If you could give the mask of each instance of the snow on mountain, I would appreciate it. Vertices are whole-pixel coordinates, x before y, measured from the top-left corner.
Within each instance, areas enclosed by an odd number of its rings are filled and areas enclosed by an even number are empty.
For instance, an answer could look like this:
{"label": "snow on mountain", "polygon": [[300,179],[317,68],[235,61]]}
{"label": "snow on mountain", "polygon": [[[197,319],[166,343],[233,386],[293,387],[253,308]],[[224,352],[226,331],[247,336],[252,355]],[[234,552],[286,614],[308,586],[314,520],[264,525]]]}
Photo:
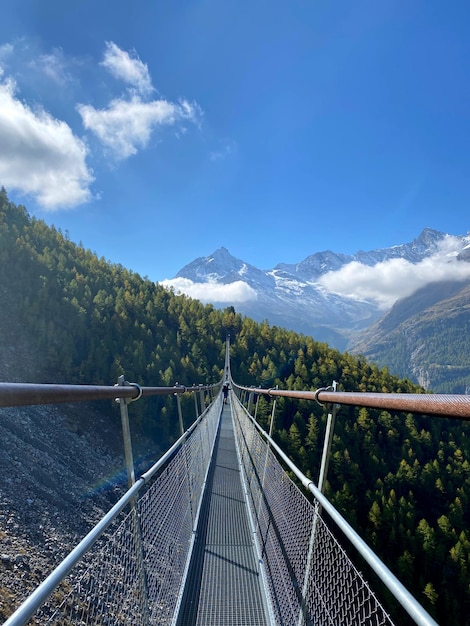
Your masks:
{"label": "snow on mountain", "polygon": [[[392,278],[400,285],[402,271],[406,277],[418,267],[423,275],[422,282],[427,280],[423,265],[428,273],[434,274],[434,265],[442,266],[447,260],[466,260],[470,258],[470,235],[455,237],[427,228],[412,242],[383,249],[360,251],[353,255],[336,253],[329,250],[313,254],[297,264],[280,263],[270,270],[261,270],[252,265],[232,256],[226,248],[222,247],[209,256],[196,259],[181,269],[173,280],[175,286],[184,279],[195,284],[204,283],[210,289],[210,285],[217,286],[245,283],[247,294],[257,295],[237,303],[236,310],[256,320],[267,320],[271,323],[311,335],[340,349],[345,348],[352,333],[365,329],[385,313],[380,298],[370,297],[367,291],[348,292],[334,286],[340,283],[333,279],[352,268],[347,280],[351,284],[351,275],[355,276],[359,267],[366,271],[365,280],[372,285],[390,282]],[[464,272],[470,270],[470,264],[465,264]]]}
{"label": "snow on mountain", "polygon": [[355,261],[368,266],[373,266],[380,262],[384,262],[394,258],[403,258],[413,263],[417,263],[438,250],[439,244],[447,235],[431,229],[427,228],[419,236],[410,243],[393,246],[388,248],[369,251],[359,251],[353,255],[347,255],[333,252],[329,250],[311,255],[301,262],[295,265],[279,264],[276,269],[300,276],[306,280],[316,280],[327,272],[336,271],[345,265]]}
{"label": "snow on mountain", "polygon": [[457,255],[457,257],[456,257],[458,261],[470,261],[470,243],[464,247]]}
{"label": "snow on mountain", "polygon": [[258,285],[259,287],[263,286],[267,289],[274,286],[274,281],[269,277],[267,273],[243,261],[232,256],[226,248],[222,247],[207,257],[201,257],[196,259],[184,267],[177,273],[176,278],[186,278],[196,282],[218,282],[226,284],[234,282],[238,280],[243,280],[252,286]]}

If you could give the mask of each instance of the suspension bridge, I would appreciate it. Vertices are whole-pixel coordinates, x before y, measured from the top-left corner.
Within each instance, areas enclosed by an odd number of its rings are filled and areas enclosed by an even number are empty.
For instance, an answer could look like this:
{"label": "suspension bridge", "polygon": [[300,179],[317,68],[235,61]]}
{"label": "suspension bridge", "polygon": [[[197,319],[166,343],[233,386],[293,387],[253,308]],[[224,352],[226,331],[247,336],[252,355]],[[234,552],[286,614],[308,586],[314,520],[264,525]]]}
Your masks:
{"label": "suspension bridge", "polygon": [[[340,534],[381,581],[414,623],[425,626],[437,625],[432,618],[325,497],[323,493],[337,407],[345,404],[470,419],[470,398],[462,396],[338,392],[335,387],[304,392],[242,387],[231,379],[228,341],[224,377],[217,385],[145,387],[126,382],[122,376],[114,387],[17,384],[0,383],[0,406],[15,406],[113,398],[119,401],[130,488],[91,531],[5,622],[5,626],[29,624],[169,625],[240,626],[321,626],[393,625],[390,614],[336,537]],[[321,402],[328,412],[320,474],[317,484],[303,474],[271,438],[277,396]],[[175,395],[182,437],[142,476],[135,477],[129,426],[128,404],[144,395]],[[257,400],[263,393],[274,398],[269,432],[265,432],[256,421]],[[197,420],[184,432],[180,398],[183,393],[193,393]],[[227,382],[230,389],[226,402],[221,388]]]}

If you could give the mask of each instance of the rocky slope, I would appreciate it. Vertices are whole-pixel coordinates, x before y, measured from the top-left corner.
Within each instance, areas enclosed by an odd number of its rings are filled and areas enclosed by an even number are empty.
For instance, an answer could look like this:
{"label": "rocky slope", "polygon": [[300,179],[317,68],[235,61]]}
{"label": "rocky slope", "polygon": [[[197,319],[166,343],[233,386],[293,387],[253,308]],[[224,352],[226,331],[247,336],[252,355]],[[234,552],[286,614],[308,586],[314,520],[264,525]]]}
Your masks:
{"label": "rocky slope", "polygon": [[[0,622],[4,620],[70,550],[92,527],[124,490],[118,479],[109,480],[106,488],[102,488],[104,478],[116,475],[123,467],[123,458],[119,414],[113,406],[102,412],[89,405],[67,405],[0,409],[0,438],[2,449],[0,459]],[[49,382],[41,368],[41,357],[34,350],[34,338],[25,336],[24,331],[6,314],[8,309],[4,294],[0,294],[0,382]]]}

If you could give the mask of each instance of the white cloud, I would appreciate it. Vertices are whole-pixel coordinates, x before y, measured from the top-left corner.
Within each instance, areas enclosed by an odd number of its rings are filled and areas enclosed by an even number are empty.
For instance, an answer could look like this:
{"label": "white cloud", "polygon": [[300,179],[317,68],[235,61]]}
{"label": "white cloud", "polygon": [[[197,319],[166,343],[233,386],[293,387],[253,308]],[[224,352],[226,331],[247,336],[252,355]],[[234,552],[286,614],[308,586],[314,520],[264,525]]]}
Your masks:
{"label": "white cloud", "polygon": [[47,81],[51,81],[62,87],[77,82],[71,71],[81,66],[81,61],[75,58],[66,56],[61,48],[55,48],[45,53],[36,40],[25,38],[20,38],[11,43],[0,46],[0,65],[3,65],[3,69],[19,83],[31,89],[37,97],[46,90],[50,90],[51,86]]}
{"label": "white cloud", "polygon": [[94,132],[103,144],[113,152],[116,159],[121,160],[137,153],[138,148],[143,148],[147,145],[153,130],[156,126],[172,125],[181,120],[196,121],[199,111],[197,105],[192,105],[185,101],[176,104],[163,100],[156,100],[149,102],[144,102],[137,96],[133,96],[130,100],[120,99],[113,100],[107,109],[96,109],[90,105],[78,104],[77,109],[82,118],[85,128]]}
{"label": "white cloud", "polygon": [[32,62],[32,66],[37,69],[38,69],[48,78],[59,85],[64,85],[73,79],[67,70],[67,63],[64,57],[62,49],[55,49],[51,52],[40,56]]}
{"label": "white cloud", "polygon": [[0,183],[23,193],[32,195],[43,208],[49,210],[72,207],[90,200],[91,194],[89,187],[94,179],[86,164],[87,149],[85,143],[74,135],[70,127],[63,121],[54,118],[44,110],[33,110],[15,96],[15,83],[10,79],[0,84]]}
{"label": "white cloud", "polygon": [[148,68],[136,55],[132,56],[112,42],[107,42],[104,59],[101,63],[112,75],[130,85],[126,95],[112,100],[106,108],[98,109],[89,104],[78,104],[76,108],[81,116],[84,127],[94,133],[116,160],[121,160],[136,154],[138,150],[147,146],[153,131],[158,127],[176,125],[176,136],[184,135],[185,129],[181,123],[185,121],[197,123],[202,114],[198,105],[184,100],[174,103],[164,99],[150,100],[145,98],[154,90]]}
{"label": "white cloud", "polygon": [[2,62],[9,58],[13,54],[14,48],[12,44],[8,43],[0,45],[0,62]]}
{"label": "white cloud", "polygon": [[173,288],[176,293],[182,293],[206,303],[220,304],[223,303],[231,304],[257,300],[257,294],[255,290],[246,283],[242,281],[238,281],[228,284],[219,284],[214,282],[200,283],[196,283],[186,278],[174,278],[176,279],[162,281],[161,284],[167,288]]}
{"label": "white cloud", "polygon": [[236,151],[236,143],[233,141],[224,141],[218,150],[215,150],[210,153],[210,161],[218,161],[223,160],[228,157]]}
{"label": "white cloud", "polygon": [[4,44],[0,46],[0,80],[4,74],[5,70],[4,66],[8,62],[8,58],[13,54],[13,44]]}
{"label": "white cloud", "polygon": [[152,83],[147,65],[140,60],[137,55],[132,56],[127,52],[120,49],[114,42],[106,42],[106,50],[104,60],[100,63],[116,78],[122,80],[133,87],[140,94],[145,95],[151,93],[153,89]]}
{"label": "white cloud", "polygon": [[403,259],[393,259],[379,263],[371,267],[354,261],[346,265],[339,270],[330,272],[322,276],[319,282],[329,291],[356,298],[375,301],[384,308],[390,308],[396,300],[410,295],[418,289],[429,283],[443,281],[456,281],[470,278],[470,263],[456,261],[456,250],[455,238],[449,236],[444,239],[438,252],[418,263],[414,264]]}
{"label": "white cloud", "polygon": [[[0,46],[0,184],[33,196],[42,207],[49,210],[76,206],[91,199],[90,186],[94,180],[93,173],[87,166],[86,159],[92,156],[89,146],[77,136],[67,122],[58,119],[50,112],[55,103],[55,94],[50,88],[60,86],[60,93],[62,109],[69,105],[73,92],[83,84],[71,73],[73,68],[84,69],[83,60],[67,58],[60,47],[43,53],[34,42],[23,39]],[[101,109],[88,104],[79,104],[74,108],[79,112],[84,127],[96,136],[111,156],[117,160],[125,159],[148,145],[150,139],[157,128],[172,127],[176,136],[182,135],[190,123],[198,123],[202,113],[198,105],[184,100],[173,102],[163,99],[149,99],[149,94],[154,91],[148,68],[136,55],[122,50],[112,42],[107,42],[101,66],[126,84],[125,94],[111,101]],[[36,100],[41,103],[41,96],[47,88],[47,97],[52,99],[47,111],[41,106],[34,107],[19,98],[13,76],[17,76]]]}

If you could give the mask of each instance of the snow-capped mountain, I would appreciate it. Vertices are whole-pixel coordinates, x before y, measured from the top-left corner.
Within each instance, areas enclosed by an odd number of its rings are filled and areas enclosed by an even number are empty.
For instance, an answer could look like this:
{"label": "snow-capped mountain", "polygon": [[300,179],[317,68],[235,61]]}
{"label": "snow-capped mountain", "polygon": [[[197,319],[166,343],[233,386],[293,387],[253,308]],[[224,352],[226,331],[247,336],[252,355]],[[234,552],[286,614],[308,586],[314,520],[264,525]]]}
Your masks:
{"label": "snow-capped mountain", "polygon": [[195,283],[208,282],[227,285],[239,281],[246,283],[256,292],[256,299],[236,303],[236,310],[258,321],[268,319],[270,323],[313,335],[333,345],[343,345],[345,340],[337,329],[348,328],[360,328],[370,325],[378,316],[378,308],[371,303],[352,300],[329,292],[320,285],[304,279],[300,272],[286,271],[277,267],[272,270],[261,270],[233,256],[223,247],[207,257],[198,258],[180,270],[176,277],[189,279]]}
{"label": "snow-capped mountain", "polygon": [[[307,280],[316,280],[322,275],[330,271],[336,271],[346,264],[355,261],[368,266],[373,266],[378,263],[388,261],[395,258],[401,258],[413,263],[417,263],[437,252],[440,242],[449,235],[427,228],[412,242],[381,249],[377,249],[367,252],[362,250],[353,255],[338,254],[329,250],[311,255],[301,262],[295,265],[279,264],[273,269],[293,273]],[[469,237],[460,237],[463,243],[458,245],[459,247],[469,241]]]}
{"label": "snow-capped mountain", "polygon": [[297,264],[280,263],[270,270],[262,270],[232,256],[226,248],[220,248],[211,255],[194,260],[179,271],[175,279],[188,279],[194,283],[210,283],[214,285],[230,285],[241,281],[250,287],[254,298],[236,303],[236,310],[258,321],[266,319],[271,323],[311,335],[339,349],[346,348],[351,334],[363,330],[384,314],[384,307],[375,299],[354,295],[343,295],[328,288],[328,281],[324,279],[328,272],[337,272],[352,262],[371,268],[395,259],[401,259],[411,264],[417,264],[432,257],[443,248],[443,242],[450,241],[446,249],[447,258],[467,260],[470,254],[470,236],[453,237],[428,228],[411,242],[383,249],[378,249],[367,252],[360,251],[353,255],[336,253],[329,250],[313,254]]}

